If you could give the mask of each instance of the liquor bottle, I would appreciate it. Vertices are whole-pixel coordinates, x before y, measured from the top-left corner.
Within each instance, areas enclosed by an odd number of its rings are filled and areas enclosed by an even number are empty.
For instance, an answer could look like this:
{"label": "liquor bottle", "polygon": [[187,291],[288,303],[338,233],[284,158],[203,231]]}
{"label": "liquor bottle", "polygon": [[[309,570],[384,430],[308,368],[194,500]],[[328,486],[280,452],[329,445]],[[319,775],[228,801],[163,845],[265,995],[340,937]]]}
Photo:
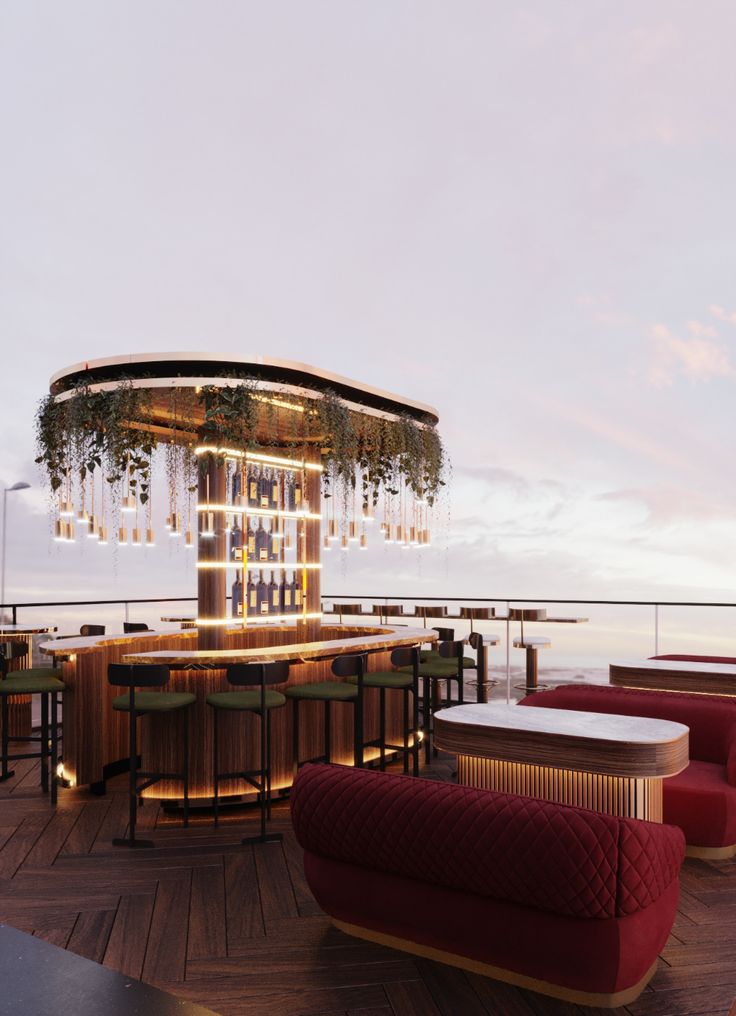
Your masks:
{"label": "liquor bottle", "polygon": [[252,462],[247,469],[247,502],[249,507],[259,507],[259,476],[257,468]]}
{"label": "liquor bottle", "polygon": [[243,604],[242,600],[243,592],[243,586],[239,573],[232,585],[231,593],[232,597],[232,616],[237,617],[242,616],[243,610]]}
{"label": "liquor bottle", "polygon": [[280,495],[279,470],[275,469],[271,472],[270,491],[270,507],[274,510],[278,510],[280,506]]}
{"label": "liquor bottle", "polygon": [[271,490],[270,485],[270,478],[266,470],[262,470],[259,483],[259,506],[263,509],[270,509],[271,506],[270,501]]}
{"label": "liquor bottle", "polygon": [[247,612],[249,616],[254,616],[257,612],[257,588],[255,583],[251,574],[249,574],[247,584]]}
{"label": "liquor bottle", "polygon": [[301,479],[297,474],[294,481],[294,510],[298,511],[302,509],[302,486]]}
{"label": "liquor bottle", "polygon": [[291,606],[292,602],[291,587],[290,583],[287,581],[286,572],[284,571],[281,576],[279,588],[280,613],[286,615],[291,613]]}
{"label": "liquor bottle", "polygon": [[255,535],[255,560],[261,562],[268,561],[270,546],[268,532],[264,529],[262,519],[259,519],[258,526]]}
{"label": "liquor bottle", "polygon": [[259,580],[256,587],[256,594],[257,606],[256,611],[259,616],[268,614],[269,610],[269,602],[268,587],[265,581],[263,572],[261,570]]}
{"label": "liquor bottle", "polygon": [[243,534],[236,516],[230,535],[230,557],[231,561],[242,561],[243,555]]}
{"label": "liquor bottle", "polygon": [[240,470],[236,470],[233,475],[232,480],[232,495],[231,502],[234,506],[239,504],[239,497],[242,492],[242,475]]}
{"label": "liquor bottle", "polygon": [[275,518],[272,522],[269,538],[269,561],[280,561],[281,538],[277,524],[277,520]]}
{"label": "liquor bottle", "polygon": [[300,612],[302,605],[302,592],[303,594],[301,583],[297,576],[297,572],[294,572],[291,584],[292,596],[292,610],[295,612]]}
{"label": "liquor bottle", "polygon": [[252,518],[248,524],[246,549],[248,561],[252,562],[257,559],[256,544],[256,532],[253,527]]}
{"label": "liquor bottle", "polygon": [[271,580],[268,587],[269,601],[269,613],[276,615],[280,614],[280,607],[279,586],[275,579],[273,570],[271,573]]}

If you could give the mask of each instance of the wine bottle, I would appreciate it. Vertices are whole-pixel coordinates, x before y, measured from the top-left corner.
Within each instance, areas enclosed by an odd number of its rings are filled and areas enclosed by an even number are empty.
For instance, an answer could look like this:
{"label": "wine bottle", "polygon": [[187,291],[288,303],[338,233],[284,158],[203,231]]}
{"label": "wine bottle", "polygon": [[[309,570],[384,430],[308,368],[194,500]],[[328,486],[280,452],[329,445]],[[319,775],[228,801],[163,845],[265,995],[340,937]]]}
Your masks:
{"label": "wine bottle", "polygon": [[302,506],[302,484],[299,476],[295,476],[294,487],[294,510],[301,510]]}
{"label": "wine bottle", "polygon": [[236,517],[230,533],[230,557],[231,561],[242,561],[243,555],[243,534],[237,517]]}
{"label": "wine bottle", "polygon": [[257,615],[267,615],[269,611],[269,602],[268,587],[265,581],[263,570],[259,575],[259,580],[256,588],[257,610]]}
{"label": "wine bottle", "polygon": [[247,499],[249,507],[259,507],[259,477],[257,469],[255,465],[251,463],[248,468],[247,475]]}
{"label": "wine bottle", "polygon": [[271,580],[268,587],[269,599],[269,612],[277,616],[280,612],[279,587],[277,582],[276,582],[273,570],[271,573]]}
{"label": "wine bottle", "polygon": [[291,585],[292,593],[292,608],[294,612],[298,612],[301,610],[302,602],[302,592],[303,594],[301,583],[294,571]]}
{"label": "wine bottle", "polygon": [[259,519],[258,526],[255,535],[255,559],[260,562],[268,561],[270,546],[268,532],[264,529],[262,519]]}
{"label": "wine bottle", "polygon": [[243,592],[243,584],[239,573],[232,585],[231,591],[232,601],[232,616],[237,617],[242,616],[243,610],[243,604],[242,600]]}
{"label": "wine bottle", "polygon": [[259,483],[259,506],[263,509],[270,509],[270,479],[266,470],[262,470]]}
{"label": "wine bottle", "polygon": [[256,532],[253,527],[252,518],[248,524],[246,549],[249,562],[256,561],[257,557]]}
{"label": "wine bottle", "polygon": [[236,470],[233,475],[232,480],[232,494],[231,503],[234,505],[238,505],[239,501],[239,497],[242,492],[242,475],[240,470]]}
{"label": "wine bottle", "polygon": [[291,593],[291,588],[286,576],[286,571],[282,572],[279,587],[279,591],[280,613],[284,615],[291,613],[291,604],[292,600]]}
{"label": "wine bottle", "polygon": [[271,473],[270,490],[270,507],[274,510],[278,510],[280,506],[280,495],[279,470],[275,469]]}
{"label": "wine bottle", "polygon": [[272,522],[269,538],[269,561],[280,561],[280,555],[281,539],[276,518]]}
{"label": "wine bottle", "polygon": [[257,592],[256,585],[251,574],[249,574],[247,584],[247,609],[248,615],[253,616],[257,613]]}

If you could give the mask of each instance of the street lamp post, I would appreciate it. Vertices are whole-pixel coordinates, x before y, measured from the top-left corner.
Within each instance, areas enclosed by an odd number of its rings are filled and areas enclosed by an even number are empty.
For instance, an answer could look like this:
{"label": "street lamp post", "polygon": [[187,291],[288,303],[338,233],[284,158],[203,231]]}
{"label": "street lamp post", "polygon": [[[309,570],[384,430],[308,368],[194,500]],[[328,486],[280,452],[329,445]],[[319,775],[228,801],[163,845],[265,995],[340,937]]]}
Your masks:
{"label": "street lamp post", "polygon": [[2,541],[1,539],[2,558],[0,566],[0,604],[4,611],[5,605],[5,586],[6,564],[6,540],[7,498],[7,493],[27,489],[31,486],[28,482],[20,481],[3,490]]}

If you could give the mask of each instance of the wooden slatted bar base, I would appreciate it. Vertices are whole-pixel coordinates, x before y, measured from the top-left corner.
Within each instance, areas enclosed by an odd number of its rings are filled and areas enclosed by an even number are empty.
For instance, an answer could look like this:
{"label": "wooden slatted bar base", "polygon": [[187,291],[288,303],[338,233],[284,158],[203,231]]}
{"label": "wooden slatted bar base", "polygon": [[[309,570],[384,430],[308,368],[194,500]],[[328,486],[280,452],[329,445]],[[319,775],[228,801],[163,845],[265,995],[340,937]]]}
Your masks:
{"label": "wooden slatted bar base", "polygon": [[528,796],[590,809],[617,816],[638,818],[662,823],[662,778],[651,779],[618,777],[531,764],[519,763],[461,755],[458,758],[458,782],[475,787]]}

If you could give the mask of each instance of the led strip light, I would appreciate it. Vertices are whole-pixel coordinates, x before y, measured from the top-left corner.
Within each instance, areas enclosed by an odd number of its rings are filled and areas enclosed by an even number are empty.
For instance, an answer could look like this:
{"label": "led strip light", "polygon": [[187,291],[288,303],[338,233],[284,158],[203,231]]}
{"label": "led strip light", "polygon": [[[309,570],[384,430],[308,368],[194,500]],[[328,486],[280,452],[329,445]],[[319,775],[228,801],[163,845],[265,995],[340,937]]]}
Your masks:
{"label": "led strip light", "polygon": [[195,447],[194,452],[197,456],[208,453],[223,455],[230,458],[239,459],[289,469],[304,469],[322,473],[323,469],[321,464],[257,453],[245,452],[235,449],[206,445]]}

